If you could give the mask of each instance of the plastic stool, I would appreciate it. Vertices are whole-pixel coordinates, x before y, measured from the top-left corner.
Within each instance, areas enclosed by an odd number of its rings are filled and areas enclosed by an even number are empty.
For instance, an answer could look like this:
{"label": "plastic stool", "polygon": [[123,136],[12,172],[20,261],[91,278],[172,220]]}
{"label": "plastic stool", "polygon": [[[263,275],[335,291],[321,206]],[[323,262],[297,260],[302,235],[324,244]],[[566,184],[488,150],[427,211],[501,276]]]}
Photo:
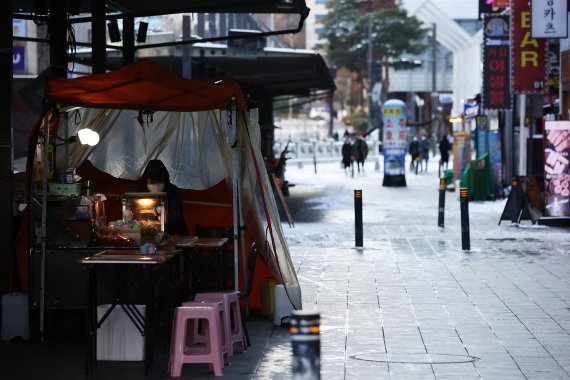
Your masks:
{"label": "plastic stool", "polygon": [[196,301],[209,302],[223,302],[225,306],[225,321],[227,342],[229,342],[229,355],[234,355],[234,346],[237,342],[240,346],[241,350],[240,352],[245,352],[246,348],[243,326],[242,324],[241,311],[239,300],[239,292],[235,291],[229,291],[227,292],[206,292],[196,293],[194,300]]}
{"label": "plastic stool", "polygon": [[[222,369],[224,365],[224,352],[222,346],[225,339],[224,326],[220,317],[223,312],[223,303],[219,302],[213,303],[202,303],[194,302],[176,309],[171,341],[171,348],[169,366],[170,376],[177,377],[181,376],[182,365],[190,363],[208,363],[214,371],[215,376],[223,376]],[[201,320],[206,320],[205,329],[205,344],[197,344],[193,340],[193,332],[194,326]]]}
{"label": "plastic stool", "polygon": [[[203,299],[197,300],[195,296],[195,301],[187,301],[181,304],[184,306],[189,306],[213,303],[217,303],[221,305],[220,315],[221,325],[223,332],[221,348],[224,360],[224,364],[229,364],[229,355],[231,355],[230,344],[228,329],[228,307],[223,297],[211,297],[208,299]],[[205,343],[207,338],[204,326],[204,321],[200,321],[192,325],[192,330],[187,337],[187,341],[199,344]]]}

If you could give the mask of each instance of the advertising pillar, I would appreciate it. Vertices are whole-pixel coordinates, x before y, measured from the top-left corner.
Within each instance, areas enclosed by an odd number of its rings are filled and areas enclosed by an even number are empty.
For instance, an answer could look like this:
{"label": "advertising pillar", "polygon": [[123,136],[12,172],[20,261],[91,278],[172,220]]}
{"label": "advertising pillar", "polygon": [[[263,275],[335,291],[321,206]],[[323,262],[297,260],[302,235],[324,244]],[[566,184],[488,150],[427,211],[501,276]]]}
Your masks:
{"label": "advertising pillar", "polygon": [[570,138],[570,121],[546,121],[544,129],[544,183],[545,205],[544,215],[548,217],[570,217],[570,146],[569,142]]}
{"label": "advertising pillar", "polygon": [[384,169],[383,186],[401,187],[406,186],[405,173],[405,160],[407,148],[406,123],[406,105],[402,100],[392,99],[386,101],[383,106],[383,143]]}

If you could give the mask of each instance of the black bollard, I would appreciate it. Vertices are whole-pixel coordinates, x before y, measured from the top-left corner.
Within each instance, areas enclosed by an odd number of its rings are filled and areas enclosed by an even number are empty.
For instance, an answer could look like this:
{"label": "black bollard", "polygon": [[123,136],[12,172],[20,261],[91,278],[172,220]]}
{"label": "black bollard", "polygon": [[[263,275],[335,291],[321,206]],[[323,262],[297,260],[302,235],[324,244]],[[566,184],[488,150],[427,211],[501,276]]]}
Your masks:
{"label": "black bollard", "polygon": [[318,313],[312,311],[296,310],[291,313],[290,328],[293,357],[292,362],[293,380],[320,380],[320,317]]}
{"label": "black bollard", "polygon": [[354,196],[355,218],[355,243],[356,247],[363,247],[363,233],[362,210],[362,190],[354,190]]}
{"label": "black bollard", "polygon": [[470,242],[469,219],[468,205],[469,197],[469,192],[468,188],[460,188],[460,201],[461,223],[462,250],[470,250]]}
{"label": "black bollard", "polygon": [[316,159],[317,151],[317,145],[316,141],[313,141],[313,157],[314,173],[317,174],[317,157]]}
{"label": "black bollard", "polygon": [[317,162],[316,155],[313,156],[313,157],[314,173],[317,174]]}
{"label": "black bollard", "polygon": [[440,178],[439,187],[439,197],[438,218],[438,226],[440,227],[444,227],[444,217],[445,205],[446,183],[445,178],[441,177],[443,178]]}

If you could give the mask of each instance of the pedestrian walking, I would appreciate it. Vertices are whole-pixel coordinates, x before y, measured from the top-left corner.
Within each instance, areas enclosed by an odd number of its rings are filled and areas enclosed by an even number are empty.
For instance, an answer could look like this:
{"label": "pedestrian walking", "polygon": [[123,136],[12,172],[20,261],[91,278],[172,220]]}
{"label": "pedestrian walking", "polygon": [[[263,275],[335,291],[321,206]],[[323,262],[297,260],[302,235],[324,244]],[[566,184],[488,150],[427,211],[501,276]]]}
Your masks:
{"label": "pedestrian walking", "polygon": [[351,142],[349,138],[345,138],[345,140],[342,146],[342,166],[345,171],[345,172],[351,167],[352,163],[352,146]]}
{"label": "pedestrian walking", "polygon": [[451,146],[447,135],[444,135],[439,143],[440,161],[440,166],[443,170],[443,168],[448,169],[449,153]]}
{"label": "pedestrian walking", "polygon": [[420,160],[421,166],[424,172],[427,172],[427,167],[429,159],[430,143],[426,136],[422,136],[419,144],[420,152]]}
{"label": "pedestrian walking", "polygon": [[416,175],[418,173],[418,169],[420,157],[420,149],[419,142],[416,136],[414,136],[411,141],[408,150],[411,157],[410,170],[411,171],[415,172]]}
{"label": "pedestrian walking", "polygon": [[364,173],[364,163],[366,159],[368,152],[368,146],[366,142],[362,136],[357,136],[356,140],[352,146],[352,154],[353,158],[357,165],[358,172],[360,173],[360,168]]}

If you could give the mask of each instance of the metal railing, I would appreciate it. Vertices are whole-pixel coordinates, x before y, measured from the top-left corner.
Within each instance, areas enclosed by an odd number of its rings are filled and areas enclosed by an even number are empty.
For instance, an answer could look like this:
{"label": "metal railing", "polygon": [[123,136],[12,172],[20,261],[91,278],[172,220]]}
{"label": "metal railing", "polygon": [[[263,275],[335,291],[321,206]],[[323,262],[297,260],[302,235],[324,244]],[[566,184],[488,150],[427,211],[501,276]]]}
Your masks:
{"label": "metal railing", "polygon": [[[316,157],[316,159],[320,161],[325,160],[341,160],[342,156],[342,149],[343,141],[291,141],[287,148],[289,152],[287,155],[290,159],[302,161],[307,160],[311,160]],[[371,158],[380,156],[380,141],[371,141],[365,140],[368,146],[368,158]],[[285,148],[287,141],[276,141],[273,146],[273,151],[275,156],[278,157]]]}

